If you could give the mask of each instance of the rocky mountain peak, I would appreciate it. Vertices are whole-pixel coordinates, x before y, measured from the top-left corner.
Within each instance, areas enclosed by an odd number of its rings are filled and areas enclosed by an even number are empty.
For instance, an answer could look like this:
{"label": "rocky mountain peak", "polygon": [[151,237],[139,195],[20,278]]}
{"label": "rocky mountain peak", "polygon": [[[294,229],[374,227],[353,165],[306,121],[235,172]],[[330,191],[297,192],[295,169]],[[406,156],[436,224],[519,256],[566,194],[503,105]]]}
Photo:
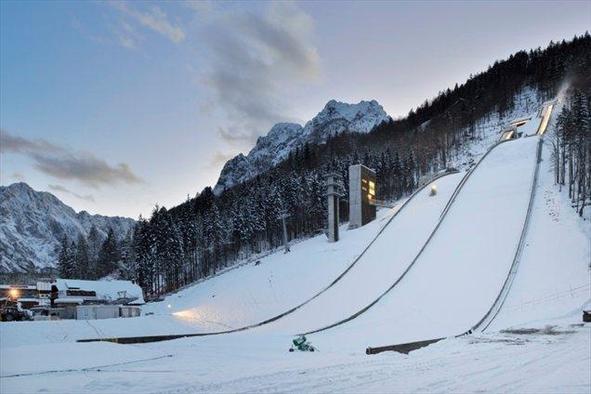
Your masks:
{"label": "rocky mountain peak", "polygon": [[224,166],[214,190],[217,195],[228,188],[250,179],[268,170],[287,158],[289,153],[302,146],[306,143],[325,143],[329,137],[341,132],[368,133],[381,123],[390,119],[377,100],[363,101],[353,104],[330,100],[318,114],[303,127],[295,123],[278,123],[273,126],[266,135],[258,138],[256,143],[247,156],[240,154],[227,162]]}
{"label": "rocky mountain peak", "polygon": [[106,237],[107,232],[112,228],[118,238],[122,238],[134,226],[135,220],[128,218],[92,215],[85,211],[78,213],[61,201],[51,193],[36,191],[23,181],[22,182],[0,187],[0,272],[37,270],[46,267],[55,266],[56,260],[56,250],[64,235],[74,242],[81,235],[87,236],[91,228],[95,226],[101,236]]}

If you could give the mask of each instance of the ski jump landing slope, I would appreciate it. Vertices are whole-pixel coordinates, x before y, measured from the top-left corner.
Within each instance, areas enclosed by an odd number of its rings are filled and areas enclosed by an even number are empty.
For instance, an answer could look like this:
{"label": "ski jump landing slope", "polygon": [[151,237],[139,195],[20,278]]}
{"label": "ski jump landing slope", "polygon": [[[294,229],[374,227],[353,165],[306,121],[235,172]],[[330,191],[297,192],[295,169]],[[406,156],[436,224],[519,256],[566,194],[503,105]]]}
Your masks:
{"label": "ski jump landing slope", "polygon": [[273,324],[269,329],[295,334],[308,331],[346,318],[369,304],[387,289],[395,279],[402,275],[430,235],[454,190],[462,178],[462,174],[450,174],[434,181],[429,185],[437,185],[437,195],[430,196],[431,187],[427,186],[416,194],[385,229],[349,272],[337,283],[320,296],[302,307],[294,313],[284,317]]}
{"label": "ski jump landing slope", "polygon": [[[207,299],[207,305],[201,304],[187,292],[176,302],[175,295],[166,301],[174,308],[173,317],[181,326],[158,331],[136,330],[126,332],[125,327],[115,331],[110,327],[101,327],[100,338],[87,337],[81,341],[103,340],[124,343],[136,343],[172,339],[189,336],[204,336],[233,333],[267,325],[273,329],[288,335],[307,330],[345,318],[376,298],[404,271],[425,242],[435,226],[449,199],[462,177],[460,173],[447,173],[439,175],[429,183],[418,189],[396,212],[388,218],[382,228],[346,269],[318,293],[310,291],[309,298],[300,304],[275,302],[270,305],[264,286],[257,288],[243,281],[234,283],[232,289],[225,288],[223,293],[229,296]],[[275,268],[281,273],[297,271],[276,291],[302,293],[301,289],[309,289],[309,283],[298,283],[303,265],[307,264],[309,276],[325,271],[322,264],[327,264],[337,256],[329,254],[315,256],[317,266],[301,259],[312,259],[308,253],[299,253],[299,261],[284,261]],[[344,233],[342,241],[332,246],[350,251],[350,244],[359,235],[359,231],[379,224],[373,222],[363,228]],[[237,294],[246,286],[249,290],[250,298],[260,301],[249,303],[245,311],[235,306],[241,301]],[[435,196],[430,196],[431,185],[436,185],[438,191]],[[307,246],[305,242],[295,246],[303,249]],[[276,312],[281,303],[284,311]],[[293,252],[286,257],[297,257]],[[186,331],[178,333],[183,326]],[[178,308],[180,302],[184,307]]]}
{"label": "ski jump landing slope", "polygon": [[312,335],[312,342],[321,349],[348,346],[355,351],[377,345],[410,342],[455,335],[463,332],[482,319],[494,303],[506,279],[515,255],[527,213],[536,166],[538,137],[532,137],[515,140],[500,144],[492,150],[468,178],[433,236],[406,277],[378,303],[364,314],[346,324]]}

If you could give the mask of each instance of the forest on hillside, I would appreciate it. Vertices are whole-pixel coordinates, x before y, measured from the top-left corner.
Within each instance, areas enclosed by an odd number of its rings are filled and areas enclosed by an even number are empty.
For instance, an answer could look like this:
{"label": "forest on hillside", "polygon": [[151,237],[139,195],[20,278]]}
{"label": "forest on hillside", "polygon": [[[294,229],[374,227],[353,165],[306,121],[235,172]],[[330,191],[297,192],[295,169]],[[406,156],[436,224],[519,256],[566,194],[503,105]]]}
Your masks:
{"label": "forest on hillside", "polygon": [[541,101],[553,98],[568,82],[567,103],[559,116],[557,133],[554,137],[556,182],[568,188],[575,208],[581,216],[591,200],[591,134],[590,130],[591,76],[591,36],[587,33],[568,42],[551,43],[547,48],[518,52],[504,60],[496,62],[484,71],[426,101],[404,118],[381,124],[368,134],[343,133],[332,137],[325,144],[304,146],[291,153],[286,160],[264,174],[215,196],[209,186],[196,196],[173,208],[155,207],[150,218],[140,218],[133,232],[120,242],[108,239],[90,249],[87,240],[63,240],[59,266],[62,276],[100,277],[115,269],[123,277],[134,281],[142,286],[148,299],[157,297],[215,273],[249,256],[277,248],[282,242],[281,213],[288,213],[288,229],[290,240],[323,233],[326,223],[324,175],[331,171],[341,174],[344,198],[341,207],[341,221],[348,221],[348,167],[352,164],[362,163],[377,170],[378,200],[395,200],[413,192],[422,179],[450,167],[450,159],[466,145],[478,140],[476,125],[479,120],[493,112],[503,113],[512,110],[514,97],[527,87],[535,90]]}

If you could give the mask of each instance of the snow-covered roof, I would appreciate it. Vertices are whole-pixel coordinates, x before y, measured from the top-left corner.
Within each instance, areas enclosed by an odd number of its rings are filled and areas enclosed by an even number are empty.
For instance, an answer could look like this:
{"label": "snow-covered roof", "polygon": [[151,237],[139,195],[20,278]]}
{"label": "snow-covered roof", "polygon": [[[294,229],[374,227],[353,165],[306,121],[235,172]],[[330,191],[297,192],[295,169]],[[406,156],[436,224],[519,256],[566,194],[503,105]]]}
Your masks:
{"label": "snow-covered roof", "polygon": [[511,125],[513,125],[517,123],[520,123],[528,121],[533,118],[531,117],[533,116],[527,116],[523,117],[517,118],[511,121],[510,122]]}
{"label": "snow-covered roof", "polygon": [[60,304],[80,304],[84,303],[84,299],[83,298],[75,297],[60,297],[55,300],[55,303]]}
{"label": "snow-covered roof", "polygon": [[95,281],[87,280],[65,279],[56,279],[58,289],[61,291],[65,291],[69,289],[77,288],[82,290],[95,291],[96,293],[97,299],[106,300],[116,300],[125,297],[138,299],[133,303],[144,303],[143,293],[140,287],[130,281],[122,280],[101,280]]}
{"label": "snow-covered roof", "polygon": [[36,287],[38,291],[51,291],[51,283],[47,282],[37,282],[37,283]]}
{"label": "snow-covered roof", "polygon": [[26,285],[0,285],[0,289],[18,289],[22,290],[24,289],[31,290],[35,290],[36,288],[36,286]]}

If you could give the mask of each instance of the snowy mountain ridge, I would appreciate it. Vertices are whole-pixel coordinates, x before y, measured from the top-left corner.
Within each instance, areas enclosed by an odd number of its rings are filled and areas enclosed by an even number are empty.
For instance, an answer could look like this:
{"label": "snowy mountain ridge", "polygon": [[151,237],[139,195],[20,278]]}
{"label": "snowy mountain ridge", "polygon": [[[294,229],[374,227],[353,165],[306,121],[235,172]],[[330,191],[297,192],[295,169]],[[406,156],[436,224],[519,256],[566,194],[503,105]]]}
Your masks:
{"label": "snowy mountain ridge", "polygon": [[112,228],[117,238],[121,238],[134,226],[135,221],[130,218],[92,215],[85,211],[77,212],[50,193],[35,191],[27,183],[22,182],[0,187],[0,272],[24,271],[55,266],[56,258],[56,249],[65,234],[70,241],[76,241],[81,234],[87,235],[94,225],[101,236],[106,237],[108,231]]}
{"label": "snowy mountain ridge", "polygon": [[334,100],[330,100],[321,111],[303,127],[295,123],[276,123],[267,134],[258,138],[256,144],[247,155],[239,154],[227,162],[224,166],[214,190],[215,194],[220,194],[223,190],[246,181],[272,168],[288,157],[289,153],[302,146],[306,143],[313,143],[317,144],[326,142],[329,137],[342,132],[367,133],[383,122],[390,120],[390,117],[376,100],[362,101],[356,104],[345,103]]}

